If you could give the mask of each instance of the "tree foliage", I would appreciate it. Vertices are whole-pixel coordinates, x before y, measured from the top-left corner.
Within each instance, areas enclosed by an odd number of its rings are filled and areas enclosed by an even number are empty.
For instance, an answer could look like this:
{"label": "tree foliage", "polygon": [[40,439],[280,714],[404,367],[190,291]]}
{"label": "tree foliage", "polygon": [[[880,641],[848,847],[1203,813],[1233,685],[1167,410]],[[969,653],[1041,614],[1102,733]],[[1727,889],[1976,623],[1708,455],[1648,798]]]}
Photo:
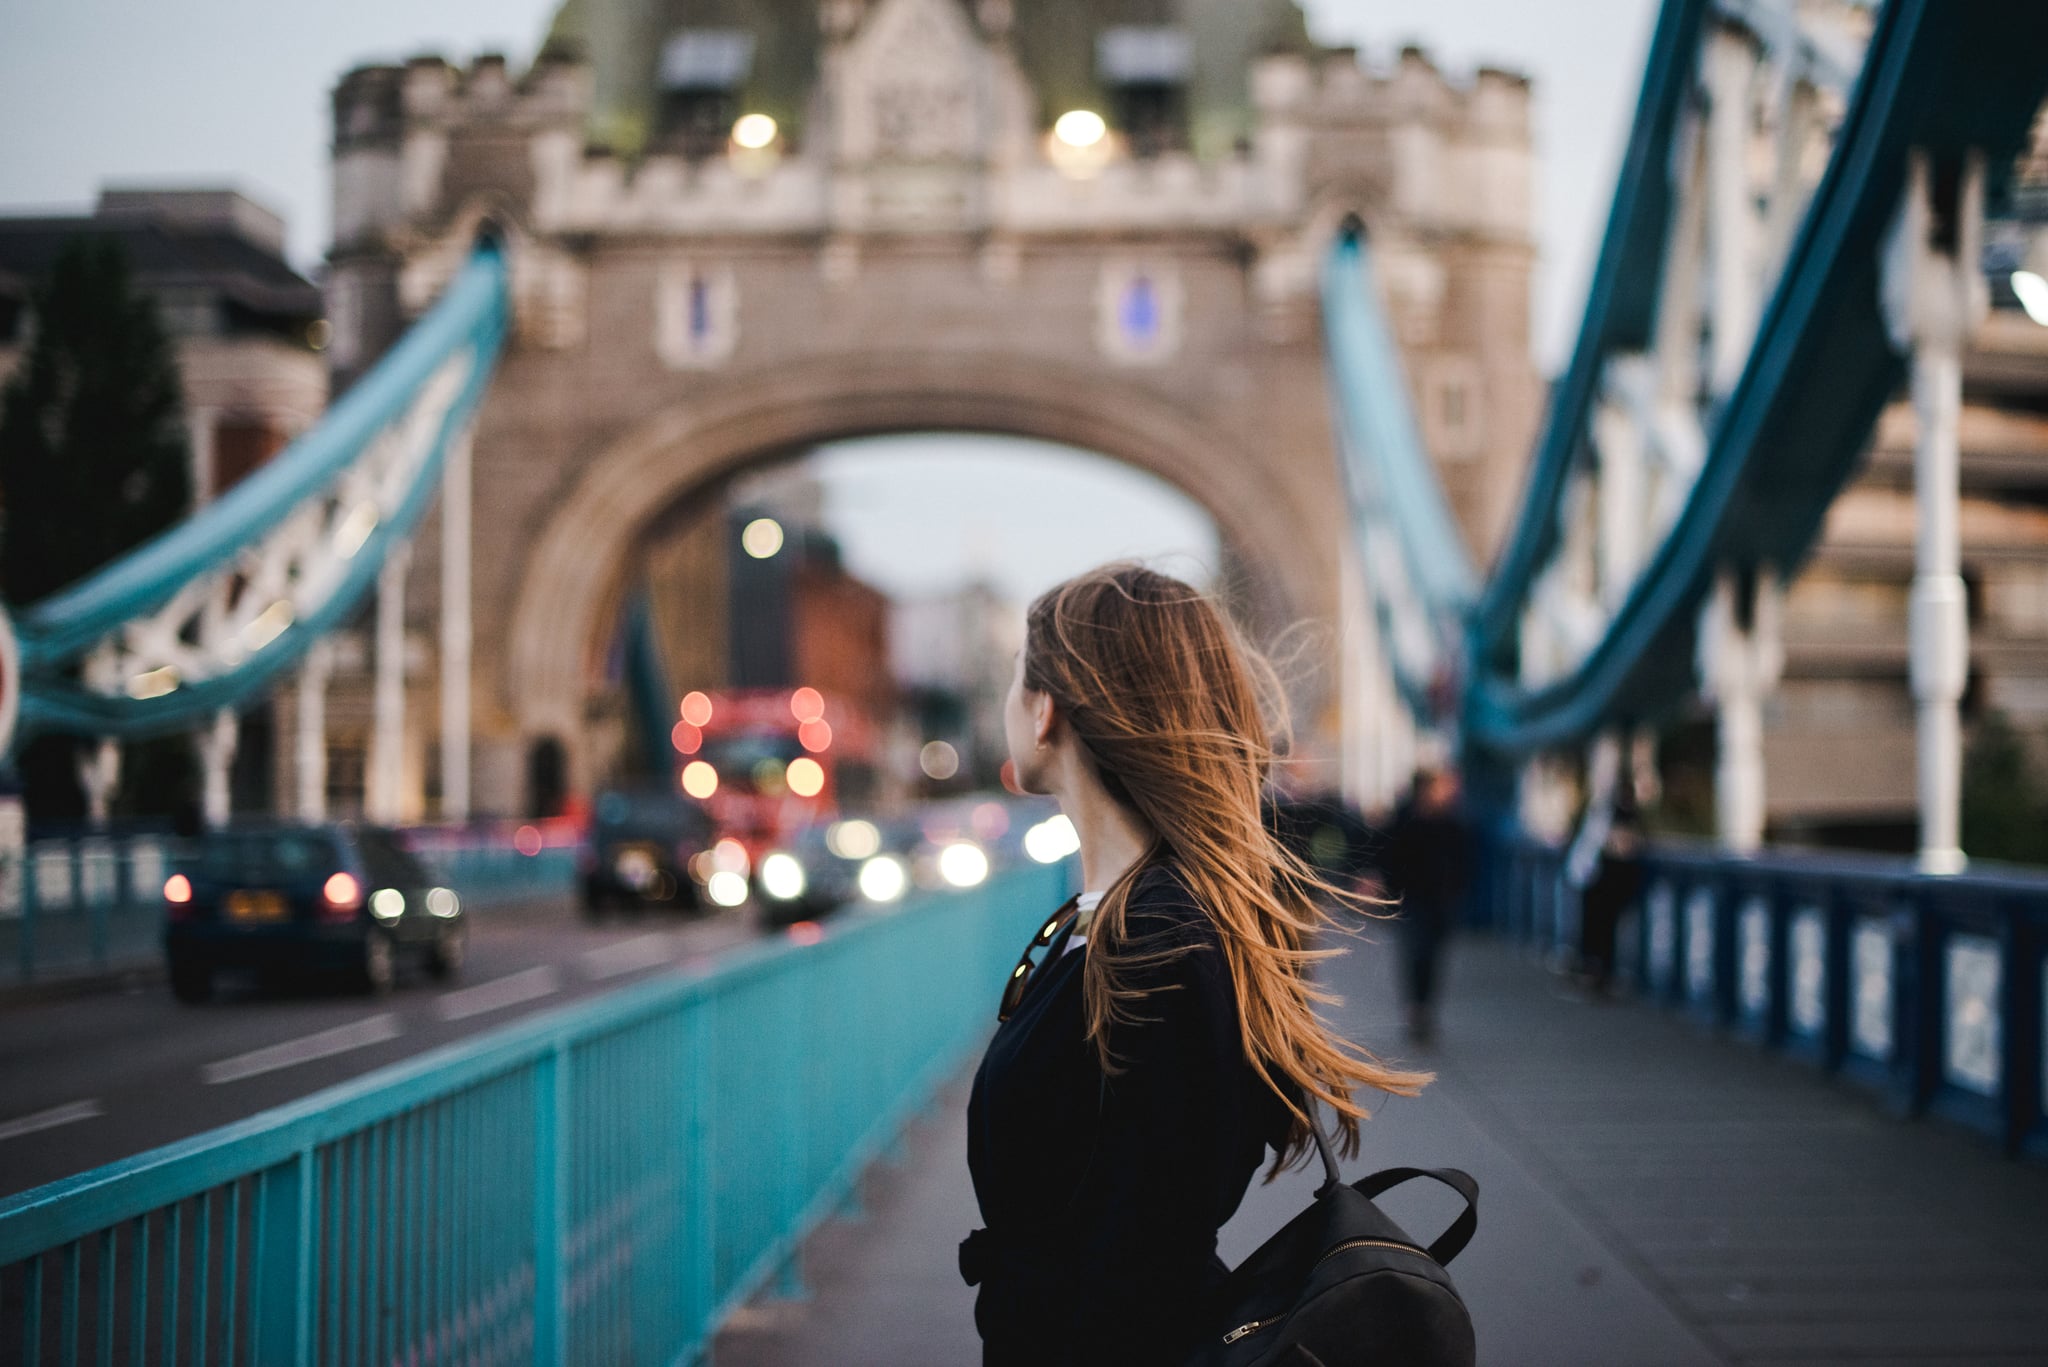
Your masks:
{"label": "tree foliage", "polygon": [[1962,782],[1962,833],[1964,850],[1974,858],[2048,865],[2048,785],[2030,764],[2022,737],[2003,713],[1990,710],[1977,721],[1964,759]]}
{"label": "tree foliage", "polygon": [[176,361],[153,301],[136,290],[123,250],[112,238],[78,237],[65,247],[32,297],[33,342],[0,399],[0,591],[16,607],[36,602],[93,571],[184,517],[192,500],[187,442]]}
{"label": "tree foliage", "polygon": [[[137,290],[123,249],[112,239],[81,235],[65,246],[31,297],[33,340],[0,397],[0,595],[17,610],[70,585],[180,520],[190,507],[192,491],[179,376],[173,351],[153,300]],[[129,747],[120,807],[134,814],[171,816],[190,804],[196,784],[188,745],[181,737]],[[76,768],[78,741],[70,736],[41,736],[23,746],[18,760],[30,817],[39,825],[70,824],[84,815]]]}

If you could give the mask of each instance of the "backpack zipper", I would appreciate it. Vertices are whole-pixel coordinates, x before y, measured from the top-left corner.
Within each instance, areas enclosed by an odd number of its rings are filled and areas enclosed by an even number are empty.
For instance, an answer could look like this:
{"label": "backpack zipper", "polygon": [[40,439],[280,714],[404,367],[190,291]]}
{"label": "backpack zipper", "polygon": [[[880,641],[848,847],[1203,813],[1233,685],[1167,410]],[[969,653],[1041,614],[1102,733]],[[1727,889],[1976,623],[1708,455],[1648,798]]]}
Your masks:
{"label": "backpack zipper", "polygon": [[[1420,1252],[1408,1244],[1385,1240],[1362,1238],[1342,1242],[1328,1249],[1317,1261],[1317,1265],[1338,1253],[1362,1247],[1385,1247],[1411,1252]],[[1248,1322],[1235,1328],[1224,1335],[1221,1340],[1223,1345],[1230,1345],[1251,1334],[1280,1323],[1286,1317],[1282,1315]]]}
{"label": "backpack zipper", "polygon": [[1284,1316],[1249,1322],[1234,1329],[1223,1336],[1221,1342],[1225,1345],[1230,1345],[1252,1333],[1278,1323]]}

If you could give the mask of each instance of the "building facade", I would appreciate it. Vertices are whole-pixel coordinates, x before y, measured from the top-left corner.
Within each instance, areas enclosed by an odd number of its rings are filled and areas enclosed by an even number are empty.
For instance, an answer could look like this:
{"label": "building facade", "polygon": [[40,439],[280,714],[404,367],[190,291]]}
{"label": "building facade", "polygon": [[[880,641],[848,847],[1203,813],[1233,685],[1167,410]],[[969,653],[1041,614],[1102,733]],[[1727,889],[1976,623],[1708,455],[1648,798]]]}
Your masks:
{"label": "building facade", "polygon": [[[1323,752],[1388,729],[1343,721],[1345,658],[1370,626],[1343,593],[1344,504],[1329,426],[1317,306],[1318,262],[1352,215],[1373,233],[1426,434],[1473,548],[1486,557],[1509,510],[1542,396],[1529,353],[1532,165],[1527,82],[1496,70],[1453,81],[1414,51],[1380,71],[1310,43],[1292,3],[1009,4],[1006,0],[784,0],[776,4],[586,0],[566,10],[535,68],[517,75],[490,58],[461,71],[435,59],[350,72],[334,92],[335,239],[328,285],[337,378],[347,384],[433,299],[483,230],[509,249],[519,321],[476,433],[476,769],[480,807],[516,807],[523,753],[544,742],[564,746],[577,787],[596,776],[587,718],[620,594],[647,534],[751,466],[829,439],[903,430],[978,430],[1039,437],[1101,452],[1166,477],[1215,514],[1259,635],[1308,622],[1323,636],[1297,702]],[[434,612],[431,533],[415,558],[413,612]]]}

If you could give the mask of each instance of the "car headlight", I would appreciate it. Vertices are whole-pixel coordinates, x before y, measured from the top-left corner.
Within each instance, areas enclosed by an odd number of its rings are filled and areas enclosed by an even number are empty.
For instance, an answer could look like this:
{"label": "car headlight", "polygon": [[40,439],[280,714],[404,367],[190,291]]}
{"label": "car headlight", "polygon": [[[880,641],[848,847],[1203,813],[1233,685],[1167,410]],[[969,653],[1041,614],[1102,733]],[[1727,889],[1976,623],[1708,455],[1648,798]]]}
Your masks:
{"label": "car headlight", "polygon": [[760,879],[762,888],[769,896],[782,901],[792,901],[802,896],[806,887],[806,875],[801,863],[793,856],[784,852],[773,852],[761,862]]}
{"label": "car headlight", "polygon": [[721,870],[712,874],[706,885],[706,891],[713,902],[722,907],[736,907],[742,905],[748,898],[748,884],[745,876],[730,870]]}
{"label": "car headlight", "polygon": [[975,887],[987,879],[989,871],[989,861],[983,850],[972,841],[957,841],[947,845],[940,851],[937,862],[941,877],[949,884],[957,888]]}
{"label": "car headlight", "polygon": [[620,883],[637,891],[643,891],[653,880],[658,868],[653,857],[646,849],[630,848],[618,853],[614,860],[614,871]]}
{"label": "car headlight", "polygon": [[436,917],[451,918],[460,912],[460,903],[456,893],[450,889],[443,887],[435,887],[428,892],[425,899],[428,912]]}
{"label": "car headlight", "polygon": [[863,897],[875,902],[891,902],[901,898],[909,884],[908,872],[902,860],[892,855],[876,855],[862,863],[858,881]]}
{"label": "car headlight", "polygon": [[370,910],[375,917],[383,921],[392,921],[401,918],[405,908],[405,899],[402,892],[394,888],[383,888],[378,890],[370,897]]}
{"label": "car headlight", "polygon": [[1062,813],[1032,826],[1024,833],[1023,844],[1026,852],[1034,861],[1047,864],[1056,863],[1077,851],[1079,847],[1078,835],[1070,820]]}

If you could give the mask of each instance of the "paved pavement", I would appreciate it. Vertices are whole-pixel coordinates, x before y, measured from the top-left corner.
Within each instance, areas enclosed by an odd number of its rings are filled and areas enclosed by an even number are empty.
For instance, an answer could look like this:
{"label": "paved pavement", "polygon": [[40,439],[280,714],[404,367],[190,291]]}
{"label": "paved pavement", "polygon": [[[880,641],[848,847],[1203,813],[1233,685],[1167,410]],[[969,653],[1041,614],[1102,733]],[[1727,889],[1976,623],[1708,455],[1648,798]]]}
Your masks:
{"label": "paved pavement", "polygon": [[0,1197],[236,1120],[427,1050],[629,982],[681,961],[712,954],[757,934],[750,918],[736,913],[695,922],[656,916],[586,925],[567,898],[487,906],[474,912],[468,957],[459,981],[443,986],[409,974],[389,997],[377,1000],[320,984],[264,987],[226,983],[209,1004],[181,1007],[160,980],[143,979],[104,991],[0,1005]]}
{"label": "paved pavement", "polygon": [[[1456,945],[1441,1041],[1411,1058],[1439,1070],[1439,1081],[1417,1100],[1392,1100],[1369,1126],[1366,1151],[1346,1175],[1406,1163],[1466,1167],[1482,1184],[1480,1235],[1452,1268],[1472,1311],[1488,1367],[1667,1367],[1719,1364],[2005,1367],[2048,1363],[2048,1168],[2004,1160],[1986,1140],[1941,1124],[1892,1121],[1865,1095],[1646,1007],[1590,1004],[1566,997],[1547,974],[1492,941]],[[977,1220],[964,1162],[964,1085],[955,1084],[906,1138],[901,1160],[870,1173],[863,1216],[826,1225],[806,1246],[807,1299],[758,1302],[736,1314],[715,1346],[718,1367],[960,1364],[979,1360],[970,1293],[954,1272],[954,1244]],[[1366,944],[1329,974],[1348,1002],[1340,1018],[1355,1038],[1398,1053],[1383,952]],[[1225,1259],[1240,1258],[1307,1200],[1315,1178],[1298,1173],[1253,1189],[1222,1239]],[[1415,1235],[1433,1237],[1452,1205],[1433,1192],[1395,1193],[1385,1204]]]}

